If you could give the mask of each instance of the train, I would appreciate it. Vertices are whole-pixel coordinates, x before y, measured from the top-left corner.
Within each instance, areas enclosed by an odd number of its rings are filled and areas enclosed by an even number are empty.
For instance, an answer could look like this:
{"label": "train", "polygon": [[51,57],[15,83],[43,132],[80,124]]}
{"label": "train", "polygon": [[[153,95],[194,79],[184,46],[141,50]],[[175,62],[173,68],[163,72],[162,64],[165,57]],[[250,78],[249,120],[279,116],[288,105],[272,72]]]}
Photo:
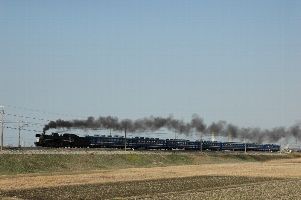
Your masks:
{"label": "train", "polygon": [[75,134],[65,133],[61,134],[57,133],[53,133],[48,135],[44,133],[40,134],[36,134],[37,141],[36,139],[35,145],[39,147],[64,148],[99,148],[120,149],[147,150],[184,150],[207,151],[251,151],[272,152],[276,152],[280,151],[280,145],[272,144],[241,143],[237,142],[227,142],[211,141],[199,140],[193,141],[181,139],[165,139],[142,137],[136,137],[126,138],[122,136],[108,136],[104,135],[84,136],[82,137]]}

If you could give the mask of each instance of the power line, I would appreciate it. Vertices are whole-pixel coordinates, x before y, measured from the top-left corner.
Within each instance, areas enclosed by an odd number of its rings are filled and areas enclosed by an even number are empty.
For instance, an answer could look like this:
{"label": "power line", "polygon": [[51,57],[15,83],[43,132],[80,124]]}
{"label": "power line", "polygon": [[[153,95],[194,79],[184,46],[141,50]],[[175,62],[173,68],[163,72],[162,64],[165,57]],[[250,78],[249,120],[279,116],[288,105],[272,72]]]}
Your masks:
{"label": "power line", "polygon": [[38,109],[29,108],[21,106],[16,106],[8,104],[5,104],[3,105],[14,109],[24,110],[28,111],[35,112],[43,114],[48,114],[50,115],[63,116],[77,118],[86,118],[86,115],[85,117],[83,116],[76,116],[64,113],[50,112],[44,110]]}
{"label": "power line", "polygon": [[37,125],[43,126],[46,124],[44,123],[40,123],[25,121],[4,121],[5,124],[18,124],[19,123],[24,124],[28,124],[29,126],[29,124],[34,126]]}
{"label": "power line", "polygon": [[62,114],[59,113],[49,112],[44,110],[29,108],[21,106],[15,106],[13,105],[5,104],[5,106],[16,109],[25,110],[33,112],[36,112],[45,114],[60,115]]}
{"label": "power line", "polygon": [[[29,111],[38,112],[35,114],[31,112],[24,115],[25,114],[17,114],[10,112],[6,113],[6,111],[4,114],[4,106],[3,109],[3,113],[0,111],[0,115],[2,116],[2,121],[0,118],[1,124],[1,130],[2,134],[5,128],[10,130],[9,132],[13,130],[14,130],[19,133],[18,134],[18,145],[20,148],[21,144],[21,131],[29,132],[34,133],[40,133],[42,132],[42,128],[38,128],[38,127],[42,127],[46,124],[52,120],[47,119],[44,117],[39,117],[36,115],[44,114],[44,115],[48,114],[52,114],[64,116],[68,116],[70,115],[56,113],[52,113],[44,111],[37,109],[30,109],[22,107],[14,106],[10,105],[6,105],[7,107],[20,110],[25,110]],[[10,134],[6,136],[8,141],[13,141],[15,137],[14,134]],[[2,135],[1,142],[1,150],[3,146],[3,137]],[[25,123],[28,128],[23,128],[25,127],[20,125]],[[29,135],[31,134],[27,134],[25,135]],[[3,119],[6,118],[6,120]]]}
{"label": "power line", "polygon": [[[41,130],[27,129],[23,128],[19,130],[22,130],[23,130],[31,132],[39,132],[40,134]],[[18,130],[20,129],[17,127],[15,127],[5,126],[5,128],[9,129]]]}
{"label": "power line", "polygon": [[4,114],[6,115],[20,118],[30,119],[42,121],[46,121],[50,122],[52,120],[45,119],[43,118],[33,117],[22,115],[13,114],[9,113]]}
{"label": "power line", "polygon": [[[14,130],[19,131],[19,136],[18,134],[19,142],[19,147],[20,145],[20,131],[21,131],[36,133],[40,133],[43,131],[41,130],[36,130],[41,126],[42,128],[46,124],[53,120],[48,119],[49,115],[53,115],[66,116],[71,117],[71,115],[67,114],[57,113],[44,111],[44,110],[28,108],[19,106],[10,105],[6,104],[5,106],[9,108],[14,111],[14,112],[3,113],[2,117],[7,119],[1,121],[3,126],[2,130],[5,128],[12,130]],[[104,130],[101,128],[87,128],[84,130],[99,131]],[[7,139],[9,140],[13,140],[14,136],[10,134],[9,134]],[[67,130],[61,131],[63,132],[72,131],[78,129],[72,129],[72,128]],[[21,124],[25,124],[30,128],[25,128],[19,125]],[[20,114],[21,110],[26,111],[30,111],[28,112],[24,112],[27,114]],[[75,117],[78,118],[82,118],[86,119],[88,117],[84,117],[82,116],[80,117]],[[19,114],[13,113],[15,112],[20,113]],[[40,115],[43,116],[43,117],[40,117]],[[46,119],[45,117],[46,115],[47,117]],[[29,135],[28,133],[25,135]],[[60,130],[55,130],[58,131]],[[3,138],[2,141],[3,143]]]}
{"label": "power line", "polygon": [[[98,131],[105,130],[107,129],[99,128],[86,128],[86,130]],[[31,129],[21,128],[21,130],[30,131],[37,132],[41,132],[41,130],[37,130]],[[18,127],[6,126],[5,127],[5,128],[17,130],[19,129]],[[80,130],[76,128],[72,128],[63,130],[63,132],[73,130]]]}

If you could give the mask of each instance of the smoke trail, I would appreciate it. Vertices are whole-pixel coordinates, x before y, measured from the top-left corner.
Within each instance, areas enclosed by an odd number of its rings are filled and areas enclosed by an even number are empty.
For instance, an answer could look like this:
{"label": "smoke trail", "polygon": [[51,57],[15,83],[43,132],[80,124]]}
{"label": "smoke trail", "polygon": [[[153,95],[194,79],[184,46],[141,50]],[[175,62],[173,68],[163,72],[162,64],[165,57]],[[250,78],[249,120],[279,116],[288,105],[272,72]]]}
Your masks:
{"label": "smoke trail", "polygon": [[274,128],[270,133],[269,132],[270,136],[268,139],[272,142],[276,142],[283,138],[284,138],[288,135],[287,130],[283,127],[278,127]]}
{"label": "smoke trail", "polygon": [[160,117],[150,117],[146,118],[138,119],[134,121],[130,119],[124,119],[119,121],[117,117],[107,116],[109,117],[99,117],[97,120],[90,116],[87,120],[75,120],[67,121],[59,119],[59,120],[49,122],[43,129],[44,132],[50,129],[65,128],[69,129],[70,128],[86,129],[87,128],[97,129],[98,128],[102,129],[123,130],[125,129],[131,132],[144,131],[150,130],[151,131],[156,131],[162,128],[165,128],[171,131],[175,131],[181,133],[189,134],[191,128],[190,124],[185,123],[184,121],[175,119],[171,117],[164,118]]}
{"label": "smoke trail", "polygon": [[191,127],[193,128],[197,131],[201,133],[203,133],[206,129],[206,125],[203,121],[203,119],[196,114],[195,113],[192,117],[191,123]]}
{"label": "smoke trail", "polygon": [[189,134],[191,129],[191,128],[190,124],[186,124],[184,121],[180,120],[173,119],[169,119],[167,125],[167,129],[173,131],[177,132],[181,134]]}
{"label": "smoke trail", "polygon": [[226,122],[224,121],[220,121],[216,122],[218,123],[214,122],[209,126],[207,131],[208,133],[221,134],[224,132],[224,127],[226,126]]}
{"label": "smoke trail", "polygon": [[249,128],[239,127],[232,124],[229,124],[224,121],[213,122],[208,126],[205,124],[202,118],[195,114],[193,115],[189,123],[176,119],[171,116],[167,117],[153,117],[153,116],[137,119],[138,120],[124,119],[120,120],[116,117],[109,116],[105,117],[102,116],[96,119],[93,117],[89,117],[85,120],[72,120],[68,121],[60,119],[50,122],[43,127],[43,133],[50,129],[66,128],[68,129],[72,128],[79,129],[109,129],[117,131],[121,131],[126,130],[130,132],[137,132],[156,131],[162,129],[164,129],[186,135],[190,134],[194,131],[204,134],[216,136],[218,135],[242,141],[250,141],[260,143],[264,141],[269,142],[277,142],[282,139],[294,138],[297,140],[301,140],[301,127],[300,123],[287,128],[283,127],[278,127],[268,130],[263,130],[259,128]]}
{"label": "smoke trail", "polygon": [[238,127],[232,124],[228,124],[226,128],[224,129],[226,129],[225,132],[227,134],[226,136],[228,137],[228,141],[230,142],[234,139],[232,138],[236,138],[238,137],[239,129]]}
{"label": "smoke trail", "polygon": [[290,132],[293,137],[297,139],[301,139],[301,133],[300,124],[297,124],[295,125],[290,128]]}

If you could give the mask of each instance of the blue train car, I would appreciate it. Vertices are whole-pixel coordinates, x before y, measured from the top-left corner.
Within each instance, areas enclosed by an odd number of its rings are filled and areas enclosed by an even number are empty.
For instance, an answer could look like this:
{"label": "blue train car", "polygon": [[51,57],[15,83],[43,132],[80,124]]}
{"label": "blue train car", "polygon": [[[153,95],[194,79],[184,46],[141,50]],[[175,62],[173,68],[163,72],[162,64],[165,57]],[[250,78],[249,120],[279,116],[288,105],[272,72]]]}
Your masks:
{"label": "blue train car", "polygon": [[37,139],[36,146],[49,147],[69,147],[73,148],[77,147],[86,148],[84,147],[97,148],[114,148],[118,149],[127,147],[133,149],[144,149],[171,150],[175,149],[184,150],[198,150],[221,151],[262,151],[271,152],[280,151],[280,146],[273,144],[266,144],[244,143],[230,142],[208,141],[193,141],[181,139],[165,139],[142,137],[137,137],[125,138],[122,136],[111,136],[99,135],[80,137],[74,134],[70,134],[66,133],[64,134],[52,133],[51,135],[41,134],[36,135]]}

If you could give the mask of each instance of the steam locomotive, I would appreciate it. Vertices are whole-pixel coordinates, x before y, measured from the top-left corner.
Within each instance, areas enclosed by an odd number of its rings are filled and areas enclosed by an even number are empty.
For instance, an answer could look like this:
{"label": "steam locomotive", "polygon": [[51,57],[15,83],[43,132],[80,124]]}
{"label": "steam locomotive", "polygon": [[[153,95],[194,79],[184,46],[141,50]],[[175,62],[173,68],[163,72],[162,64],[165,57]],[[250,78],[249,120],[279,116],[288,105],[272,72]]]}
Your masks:
{"label": "steam locomotive", "polygon": [[60,148],[64,147],[77,148],[111,148],[120,149],[124,148],[139,149],[144,149],[171,150],[175,149],[184,150],[197,150],[220,151],[258,151],[271,152],[280,151],[280,145],[270,144],[241,143],[233,142],[203,141],[194,141],[179,139],[165,139],[142,137],[138,137],[126,138],[122,136],[104,136],[106,135],[99,136],[99,135],[79,137],[78,135],[66,133],[62,134],[57,133],[53,133],[50,135],[44,134],[36,134],[37,140],[35,143],[36,146],[45,147],[49,147]]}

